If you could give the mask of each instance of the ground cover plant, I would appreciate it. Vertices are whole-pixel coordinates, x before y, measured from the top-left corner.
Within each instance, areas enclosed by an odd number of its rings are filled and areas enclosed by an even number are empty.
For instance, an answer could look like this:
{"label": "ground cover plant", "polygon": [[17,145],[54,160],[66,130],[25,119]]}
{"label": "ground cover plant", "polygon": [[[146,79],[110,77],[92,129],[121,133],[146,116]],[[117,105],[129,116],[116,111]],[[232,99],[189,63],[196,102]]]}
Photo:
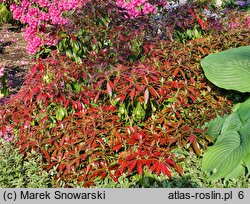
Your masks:
{"label": "ground cover plant", "polygon": [[1,149],[0,152],[0,164],[1,168],[0,173],[0,187],[3,188],[48,188],[53,186],[53,181],[50,177],[50,174],[42,169],[40,165],[40,155],[35,152],[31,152],[26,158],[21,154],[18,148],[14,148],[14,145],[8,141],[5,141],[4,138],[0,138]]}
{"label": "ground cover plant", "polygon": [[[53,183],[54,187],[88,187],[92,186],[135,187],[174,187],[207,187],[214,184],[206,180],[202,185],[199,181],[186,182],[185,177],[192,168],[187,168],[188,162],[200,171],[199,158],[213,141],[202,126],[218,115],[223,116],[231,112],[232,102],[235,95],[217,88],[206,79],[200,64],[201,59],[210,54],[241,46],[249,46],[249,17],[246,12],[223,11],[217,18],[202,15],[202,11],[207,10],[209,5],[202,3],[187,3],[173,12],[169,10],[163,10],[160,16],[141,16],[131,19],[123,9],[112,3],[93,1],[85,4],[85,9],[79,10],[71,15],[71,23],[58,29],[58,33],[52,33],[53,37],[58,37],[56,46],[45,46],[42,50],[38,50],[36,63],[32,66],[20,91],[9,99],[0,110],[0,136],[7,140],[15,139],[15,145],[27,160],[30,154],[35,152],[40,155],[43,172],[53,172],[53,181],[45,186]],[[160,19],[160,27],[152,27]],[[189,158],[196,158],[197,164],[193,163]],[[247,186],[247,181],[238,185]],[[175,178],[182,178],[178,183]]]}

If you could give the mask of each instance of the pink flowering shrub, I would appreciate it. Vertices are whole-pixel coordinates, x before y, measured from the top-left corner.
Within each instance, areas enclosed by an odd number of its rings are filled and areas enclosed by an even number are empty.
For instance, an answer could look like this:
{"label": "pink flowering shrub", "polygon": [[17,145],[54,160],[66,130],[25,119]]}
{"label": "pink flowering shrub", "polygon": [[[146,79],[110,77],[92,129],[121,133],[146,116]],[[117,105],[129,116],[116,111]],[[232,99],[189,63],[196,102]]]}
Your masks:
{"label": "pink flowering shrub", "polygon": [[[13,13],[14,19],[19,20],[24,24],[27,24],[24,37],[27,42],[27,48],[28,53],[33,54],[42,49],[42,45],[55,45],[57,42],[56,34],[53,31],[57,30],[57,26],[67,26],[70,22],[67,15],[70,11],[74,11],[82,8],[89,0],[24,0],[20,1],[16,1],[19,3],[14,3],[9,7]],[[116,5],[121,8],[126,10],[130,18],[134,18],[143,15],[151,13],[157,13],[156,5],[166,5],[166,0],[150,1],[154,3],[149,3],[149,0],[117,0]],[[112,0],[109,1],[113,4]]]}
{"label": "pink flowering shrub", "polygon": [[166,3],[166,1],[159,1],[153,2],[156,4],[152,4],[147,0],[117,0],[116,4],[120,7],[127,10],[128,13],[130,18],[135,18],[139,16],[148,14],[153,13],[154,15],[157,11],[157,5],[165,5]]}
{"label": "pink flowering shrub", "polygon": [[52,30],[56,29],[56,26],[65,26],[69,21],[67,18],[66,13],[72,10],[79,8],[85,4],[89,0],[23,0],[18,3],[14,3],[9,7],[13,13],[13,17],[18,20],[20,20],[23,24],[27,24],[24,37],[28,43],[26,49],[31,54],[35,54],[40,47],[44,45],[56,45],[57,39],[52,35]]}

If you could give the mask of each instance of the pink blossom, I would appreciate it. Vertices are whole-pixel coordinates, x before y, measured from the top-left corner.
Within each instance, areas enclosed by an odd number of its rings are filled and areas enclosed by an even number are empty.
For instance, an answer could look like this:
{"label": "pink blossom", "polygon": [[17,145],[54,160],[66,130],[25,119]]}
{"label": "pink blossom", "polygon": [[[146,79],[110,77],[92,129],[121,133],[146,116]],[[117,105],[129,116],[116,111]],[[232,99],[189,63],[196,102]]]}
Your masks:
{"label": "pink blossom", "polygon": [[0,65],[0,77],[4,76],[4,67]]}
{"label": "pink blossom", "polygon": [[6,127],[6,129],[3,133],[3,130],[0,130],[0,137],[4,138],[5,140],[9,142],[13,140],[14,138],[14,134],[11,127]]}

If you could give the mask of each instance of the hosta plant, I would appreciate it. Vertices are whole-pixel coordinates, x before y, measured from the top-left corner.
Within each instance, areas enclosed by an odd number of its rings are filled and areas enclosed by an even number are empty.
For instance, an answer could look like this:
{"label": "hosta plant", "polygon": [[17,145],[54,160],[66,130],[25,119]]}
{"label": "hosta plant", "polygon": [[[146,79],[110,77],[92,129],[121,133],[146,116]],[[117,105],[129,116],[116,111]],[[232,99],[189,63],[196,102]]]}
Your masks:
{"label": "hosta plant", "polygon": [[[216,141],[214,145],[208,149],[203,158],[203,170],[206,171],[211,172],[211,179],[226,178],[226,179],[235,178],[239,176],[245,172],[250,173],[250,124],[249,126],[250,118],[250,98],[241,104],[237,105],[232,114],[223,118],[219,117],[212,121],[208,125],[208,133],[216,139]],[[211,54],[204,58],[201,62],[203,68],[206,76],[209,80],[221,88],[243,92],[250,92],[250,46],[244,46],[238,48],[230,49],[219,53]]]}

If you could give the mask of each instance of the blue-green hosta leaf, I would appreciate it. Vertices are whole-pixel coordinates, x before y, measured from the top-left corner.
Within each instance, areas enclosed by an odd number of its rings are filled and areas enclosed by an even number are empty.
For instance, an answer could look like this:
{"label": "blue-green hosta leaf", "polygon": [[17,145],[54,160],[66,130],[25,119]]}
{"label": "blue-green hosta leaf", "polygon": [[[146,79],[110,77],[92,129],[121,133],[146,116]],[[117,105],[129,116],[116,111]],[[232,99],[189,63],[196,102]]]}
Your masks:
{"label": "blue-green hosta leaf", "polygon": [[245,101],[245,102],[241,104],[237,111],[239,115],[240,119],[242,122],[243,123],[247,123],[248,120],[249,122],[249,126],[250,124],[250,97],[249,99]]}
{"label": "blue-green hosta leaf", "polygon": [[235,104],[232,108],[232,112],[236,112],[241,105],[243,103],[239,103]]}
{"label": "blue-green hosta leaf", "polygon": [[201,65],[204,69],[205,75],[208,79],[210,81],[219,87],[226,89],[232,90],[236,90],[242,92],[250,92],[250,46],[242,46],[244,47],[235,48],[227,50],[222,52],[210,54],[201,61]]}
{"label": "blue-green hosta leaf", "polygon": [[217,139],[217,138],[221,133],[222,128],[225,121],[228,116],[228,115],[223,116],[225,117],[218,116],[204,125],[204,129],[205,128],[207,127],[208,129],[206,133],[207,135],[211,136],[215,139]]}
{"label": "blue-green hosta leaf", "polygon": [[250,173],[250,151],[249,149],[249,153],[245,155],[243,159],[244,165],[247,169],[249,175]]}
{"label": "blue-green hosta leaf", "polygon": [[242,163],[243,163],[242,161],[240,164],[239,162],[239,166],[238,164],[234,170],[233,168],[233,171],[228,174],[225,178],[225,180],[234,179],[235,179],[244,174],[245,170],[245,169]]}
{"label": "blue-green hosta leaf", "polygon": [[[238,130],[223,133],[212,147],[208,148],[203,157],[202,163],[202,167],[203,171],[214,172],[209,179],[217,179],[227,177],[230,173],[236,169],[242,169],[238,167],[242,162],[242,158],[249,152],[250,144],[250,134],[249,127],[245,126]],[[234,172],[235,175],[238,172]]]}
{"label": "blue-green hosta leaf", "polygon": [[[241,119],[240,118],[238,112],[233,112],[235,113],[230,114],[226,119],[224,123],[222,128],[221,133],[222,134],[225,132],[235,131],[240,129],[242,125]],[[222,136],[221,134],[221,136],[217,138],[220,139]]]}

